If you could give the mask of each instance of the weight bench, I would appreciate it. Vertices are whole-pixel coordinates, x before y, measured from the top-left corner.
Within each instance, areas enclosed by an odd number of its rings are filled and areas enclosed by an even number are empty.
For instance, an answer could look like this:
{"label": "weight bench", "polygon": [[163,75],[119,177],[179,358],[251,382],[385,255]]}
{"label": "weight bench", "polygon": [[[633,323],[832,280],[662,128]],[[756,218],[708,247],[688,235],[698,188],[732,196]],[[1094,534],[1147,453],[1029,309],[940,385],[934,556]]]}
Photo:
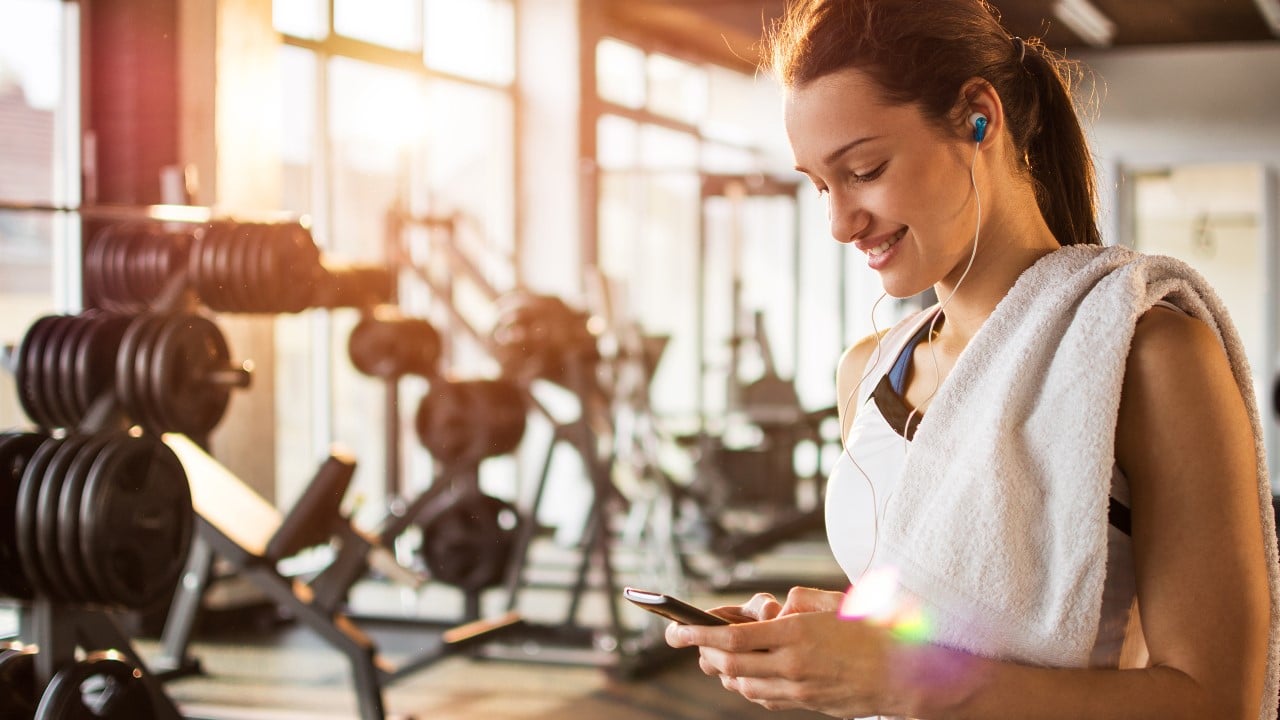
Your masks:
{"label": "weight bench", "polygon": [[[384,720],[383,686],[522,622],[514,611],[492,619],[481,619],[443,631],[439,647],[396,665],[380,655],[374,642],[342,608],[349,588],[372,567],[394,579],[417,587],[425,579],[400,565],[379,539],[362,532],[335,512],[354,470],[354,461],[336,455],[322,465],[312,485],[286,517],[186,436],[169,433],[163,439],[181,461],[189,479],[197,521],[192,550],[163,632],[164,657],[153,664],[174,671],[198,666],[187,655],[191,633],[211,573],[214,555],[222,558],[264,595],[319,635],[329,645],[343,653],[350,664],[361,720]],[[335,537],[341,547],[332,563],[309,583],[286,577],[277,570],[275,562],[305,547]]]}

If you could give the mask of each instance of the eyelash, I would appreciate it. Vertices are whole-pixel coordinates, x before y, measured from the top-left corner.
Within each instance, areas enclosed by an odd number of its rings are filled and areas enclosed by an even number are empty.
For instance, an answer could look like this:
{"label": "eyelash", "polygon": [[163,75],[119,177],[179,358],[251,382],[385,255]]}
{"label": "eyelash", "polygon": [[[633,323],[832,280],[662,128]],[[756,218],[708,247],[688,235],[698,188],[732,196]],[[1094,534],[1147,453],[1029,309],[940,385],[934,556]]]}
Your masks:
{"label": "eyelash", "polygon": [[[882,163],[871,171],[865,174],[849,173],[849,178],[852,183],[859,184],[865,183],[873,181],[882,175],[887,166],[887,161]],[[816,189],[820,197],[825,197],[829,195],[829,188],[819,186]]]}
{"label": "eyelash", "polygon": [[867,174],[861,175],[855,173],[851,173],[852,181],[856,183],[863,183],[873,181],[881,175],[887,166],[887,161],[881,164]]}

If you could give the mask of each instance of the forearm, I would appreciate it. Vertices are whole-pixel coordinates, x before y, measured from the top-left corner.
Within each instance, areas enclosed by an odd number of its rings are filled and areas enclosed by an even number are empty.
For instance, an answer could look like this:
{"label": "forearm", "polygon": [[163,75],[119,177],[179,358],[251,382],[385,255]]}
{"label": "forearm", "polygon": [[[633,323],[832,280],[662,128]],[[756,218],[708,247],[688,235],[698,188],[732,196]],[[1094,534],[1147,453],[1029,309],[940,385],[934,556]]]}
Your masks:
{"label": "forearm", "polygon": [[1111,718],[1129,720],[1169,720],[1212,717],[1227,720],[1255,720],[1259,706],[1245,707],[1245,701],[1219,698],[1187,674],[1169,667],[1124,670],[1048,669],[988,660],[933,646],[923,645],[903,649],[895,676],[894,700],[898,714],[923,720],[1107,720]]}

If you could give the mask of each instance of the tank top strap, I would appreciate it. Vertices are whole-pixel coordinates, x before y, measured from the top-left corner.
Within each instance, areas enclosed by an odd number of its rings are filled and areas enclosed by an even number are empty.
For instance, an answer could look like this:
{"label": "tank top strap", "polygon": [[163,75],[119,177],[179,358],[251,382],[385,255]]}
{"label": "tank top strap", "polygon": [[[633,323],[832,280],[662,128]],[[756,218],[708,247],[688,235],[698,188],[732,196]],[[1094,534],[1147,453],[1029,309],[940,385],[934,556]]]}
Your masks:
{"label": "tank top strap", "polygon": [[888,374],[905,348],[932,319],[939,309],[937,303],[909,316],[892,327],[880,340],[878,350],[873,352],[864,371],[864,378],[857,391],[857,408],[861,408],[873,392],[881,377]]}

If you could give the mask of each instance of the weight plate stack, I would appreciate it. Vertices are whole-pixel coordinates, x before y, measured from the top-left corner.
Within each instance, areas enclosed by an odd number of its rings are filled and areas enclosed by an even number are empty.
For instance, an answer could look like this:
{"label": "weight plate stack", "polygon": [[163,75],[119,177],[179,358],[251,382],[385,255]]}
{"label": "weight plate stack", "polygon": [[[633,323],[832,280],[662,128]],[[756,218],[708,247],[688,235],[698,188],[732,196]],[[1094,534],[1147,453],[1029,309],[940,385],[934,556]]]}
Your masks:
{"label": "weight plate stack", "polygon": [[36,451],[49,436],[36,433],[0,433],[0,595],[26,600],[33,598],[33,589],[25,573],[19,554],[16,524],[20,484],[26,468]]}
{"label": "weight plate stack", "polygon": [[82,272],[87,305],[115,313],[134,314],[146,311],[185,267],[192,242],[192,235],[188,232],[167,231],[153,224],[125,223],[108,225],[91,238],[85,253]]}
{"label": "weight plate stack", "polygon": [[43,428],[75,428],[84,418],[95,400],[113,388],[112,365],[128,318],[91,310],[82,315],[72,316],[53,315],[40,318],[29,328],[17,353],[16,379],[20,404],[34,423]]}

